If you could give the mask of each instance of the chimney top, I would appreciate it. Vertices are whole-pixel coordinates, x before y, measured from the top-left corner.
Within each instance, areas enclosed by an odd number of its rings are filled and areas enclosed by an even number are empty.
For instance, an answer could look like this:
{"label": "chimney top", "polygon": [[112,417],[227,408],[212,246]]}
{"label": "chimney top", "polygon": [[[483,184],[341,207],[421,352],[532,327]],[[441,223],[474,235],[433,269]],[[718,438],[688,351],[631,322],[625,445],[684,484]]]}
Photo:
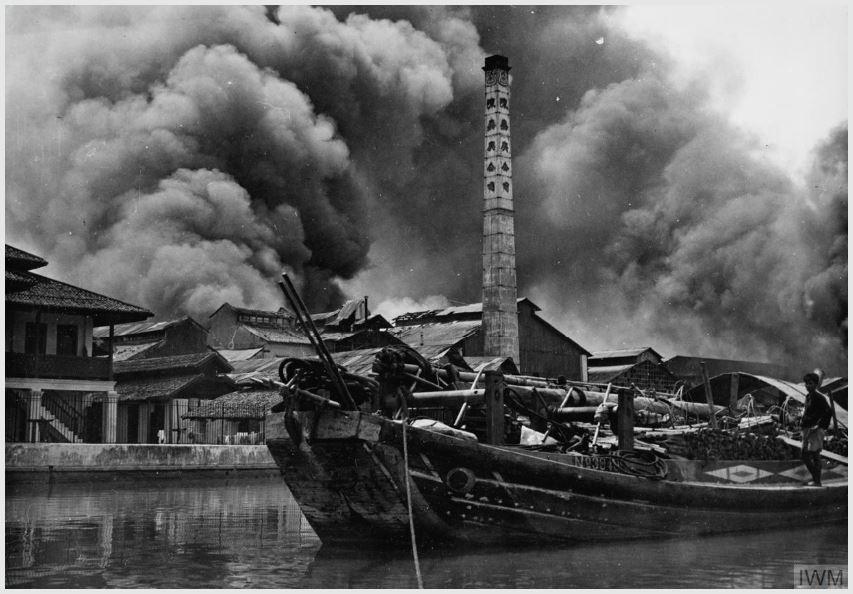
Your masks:
{"label": "chimney top", "polygon": [[488,71],[498,69],[509,71],[508,58],[504,56],[498,55],[494,55],[485,58],[485,65],[483,68],[484,71]]}

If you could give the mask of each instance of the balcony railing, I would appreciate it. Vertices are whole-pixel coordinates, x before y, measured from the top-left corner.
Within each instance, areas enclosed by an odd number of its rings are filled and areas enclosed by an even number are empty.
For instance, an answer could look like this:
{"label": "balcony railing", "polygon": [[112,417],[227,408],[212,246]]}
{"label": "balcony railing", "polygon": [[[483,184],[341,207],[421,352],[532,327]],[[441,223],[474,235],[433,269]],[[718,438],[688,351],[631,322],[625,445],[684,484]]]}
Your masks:
{"label": "balcony railing", "polygon": [[49,355],[41,355],[6,352],[6,365],[5,376],[21,378],[105,380],[109,380],[111,373],[110,359],[101,358]]}

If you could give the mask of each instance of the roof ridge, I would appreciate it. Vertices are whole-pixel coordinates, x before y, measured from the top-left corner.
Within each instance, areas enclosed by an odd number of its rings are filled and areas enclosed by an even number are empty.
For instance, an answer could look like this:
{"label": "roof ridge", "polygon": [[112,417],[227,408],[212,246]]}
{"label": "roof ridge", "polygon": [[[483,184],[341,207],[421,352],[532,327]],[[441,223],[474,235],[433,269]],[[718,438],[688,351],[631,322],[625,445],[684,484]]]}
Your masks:
{"label": "roof ridge", "polygon": [[60,284],[67,287],[113,301],[119,303],[139,312],[154,315],[153,313],[146,309],[112,297],[85,288],[52,278],[28,271],[28,273],[40,279]]}
{"label": "roof ridge", "polygon": [[44,267],[48,264],[47,260],[39,256],[13,246],[9,244],[5,244],[6,248],[5,255],[6,258],[24,260],[36,265],[31,268],[27,268],[26,270],[31,270],[31,269]]}
{"label": "roof ridge", "polygon": [[231,364],[214,349],[200,352],[158,356],[156,357],[145,357],[114,362],[114,370],[119,373],[129,372],[137,370],[158,369],[158,364],[169,361],[174,365],[159,367],[159,369],[179,369],[182,367],[196,367],[201,365],[211,358],[218,360],[226,367],[233,370]]}

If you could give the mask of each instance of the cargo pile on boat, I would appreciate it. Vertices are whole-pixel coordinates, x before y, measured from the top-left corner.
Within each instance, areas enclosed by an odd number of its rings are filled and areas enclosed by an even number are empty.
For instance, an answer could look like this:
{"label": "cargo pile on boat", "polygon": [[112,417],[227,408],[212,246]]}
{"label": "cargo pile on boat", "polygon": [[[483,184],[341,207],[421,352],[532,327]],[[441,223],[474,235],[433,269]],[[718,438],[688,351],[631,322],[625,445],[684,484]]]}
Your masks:
{"label": "cargo pile on boat", "polygon": [[837,437],[829,435],[824,442],[824,450],[837,454],[844,457],[848,457],[848,441],[846,437]]}
{"label": "cargo pile on boat", "polygon": [[[358,376],[339,369],[340,379],[355,407],[365,412],[378,411],[389,418],[429,419],[429,430],[450,433],[463,432],[472,439],[490,443],[489,431],[501,433],[500,443],[552,451],[596,455],[636,448],[659,456],[695,460],[795,460],[800,457],[797,407],[789,407],[785,414],[747,406],[726,407],[712,403],[683,401],[682,394],[646,393],[634,385],[622,386],[499,374],[499,384],[503,387],[497,416],[487,413],[488,372],[462,371],[449,364],[442,368],[433,365],[410,347],[386,347],[378,353],[367,376]],[[284,359],[279,368],[283,384],[291,385],[299,375],[299,395],[325,405],[337,389],[331,380],[333,376],[319,360]],[[846,431],[837,438],[828,433],[826,450],[847,457]]]}
{"label": "cargo pile on boat", "polygon": [[668,454],[694,460],[780,460],[797,458],[798,453],[794,448],[777,439],[775,434],[761,434],[753,432],[742,432],[707,427],[670,437],[662,443]]}

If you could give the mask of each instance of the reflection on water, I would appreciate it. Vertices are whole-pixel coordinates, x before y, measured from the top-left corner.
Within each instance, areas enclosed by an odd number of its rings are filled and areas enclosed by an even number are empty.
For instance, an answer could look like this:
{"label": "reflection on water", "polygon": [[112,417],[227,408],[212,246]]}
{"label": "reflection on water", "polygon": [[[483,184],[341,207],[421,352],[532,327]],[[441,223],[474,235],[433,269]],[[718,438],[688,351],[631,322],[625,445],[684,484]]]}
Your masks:
{"label": "reflection on water", "polygon": [[[322,548],[280,478],[239,479],[195,481],[168,480],[139,483],[79,485],[6,485],[6,585],[10,587],[99,587],[122,588],[145,587],[200,588],[223,587],[347,588],[416,587],[410,550],[362,550]],[[761,534],[499,551],[462,548],[420,551],[425,586],[434,588],[499,587],[575,588],[580,587],[792,587],[794,563],[842,565],[847,564],[847,524]]]}
{"label": "reflection on water", "polygon": [[6,486],[6,586],[33,587],[252,587],[295,584],[302,576],[320,545],[280,478],[186,482],[174,480],[139,484],[70,485],[66,484]]}
{"label": "reflection on water", "polygon": [[[803,530],[694,539],[628,542],[562,547],[477,551],[468,550],[420,551],[420,562],[425,586],[432,588],[794,588],[794,565],[798,563],[840,565],[847,565],[847,543],[846,526],[824,527]],[[324,547],[317,554],[300,586],[307,588],[417,587],[411,556],[407,551],[383,559],[375,552],[356,553],[328,549]]]}

